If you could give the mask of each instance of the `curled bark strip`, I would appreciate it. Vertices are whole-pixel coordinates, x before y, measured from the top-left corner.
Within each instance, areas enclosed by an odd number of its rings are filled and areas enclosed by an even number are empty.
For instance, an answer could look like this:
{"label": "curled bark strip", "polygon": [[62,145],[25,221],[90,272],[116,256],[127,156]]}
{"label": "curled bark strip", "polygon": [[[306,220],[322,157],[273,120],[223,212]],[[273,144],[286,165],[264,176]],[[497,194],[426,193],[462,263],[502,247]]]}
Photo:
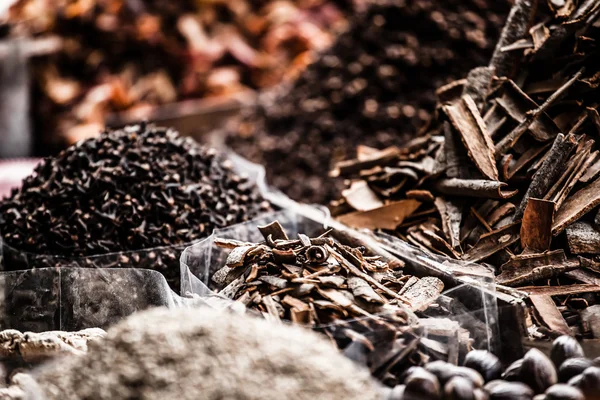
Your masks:
{"label": "curled bark strip", "polygon": [[491,180],[473,179],[463,179],[453,178],[438,181],[435,185],[435,188],[440,192],[447,195],[468,196],[495,199],[506,199],[511,197],[519,192],[516,190],[502,190],[508,185],[505,183]]}

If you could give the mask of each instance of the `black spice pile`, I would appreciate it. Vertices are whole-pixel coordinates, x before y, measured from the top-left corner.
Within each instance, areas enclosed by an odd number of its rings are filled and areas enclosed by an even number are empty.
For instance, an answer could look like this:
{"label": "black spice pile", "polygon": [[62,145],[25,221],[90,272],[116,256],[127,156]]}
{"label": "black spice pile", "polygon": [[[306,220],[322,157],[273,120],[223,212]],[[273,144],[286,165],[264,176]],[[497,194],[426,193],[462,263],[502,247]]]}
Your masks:
{"label": "black spice pile", "polygon": [[[223,159],[215,150],[201,146],[189,138],[180,137],[175,130],[141,124],[106,133],[97,138],[80,142],[38,166],[33,175],[24,180],[23,186],[0,204],[0,229],[6,244],[19,251],[70,257],[86,256],[165,246],[178,246],[209,235],[214,229],[245,221],[268,209],[269,205],[263,200],[254,184],[234,173],[229,162]],[[176,256],[172,268],[155,261],[149,268],[162,270],[171,284],[178,281],[179,271]],[[121,266],[133,266],[140,258],[123,256],[118,261]],[[152,252],[149,257],[159,258],[165,254]],[[17,269],[18,265],[10,265],[7,260],[7,269]]]}
{"label": "black spice pile", "polygon": [[402,385],[396,386],[388,395],[388,400],[417,399],[443,399],[454,400],[458,399],[525,400],[556,400],[560,399],[579,400],[591,400],[600,398],[600,359],[593,360],[585,358],[583,350],[576,340],[567,336],[561,336],[553,342],[550,358],[537,349],[530,350],[523,358],[516,361],[504,370],[498,358],[486,351],[473,351],[469,353],[461,367],[440,361],[431,362],[424,367],[413,367],[405,374]]}
{"label": "black spice pile", "polygon": [[507,0],[490,2],[455,0],[440,2],[420,0],[376,0],[368,11],[355,17],[348,32],[339,37],[335,44],[304,72],[289,92],[265,99],[237,129],[229,143],[239,154],[267,166],[267,176],[270,183],[283,190],[292,198],[309,202],[325,203],[335,197],[339,187],[325,183],[324,171],[336,160],[353,155],[357,144],[384,146],[401,143],[429,122],[436,100],[433,92],[436,87],[465,74],[469,69],[487,62],[509,7]]}
{"label": "black spice pile", "polygon": [[391,147],[380,151],[362,147],[359,158],[338,163],[332,174],[354,179],[335,208],[341,222],[356,228],[383,229],[427,251],[471,263],[486,262],[496,266],[498,290],[511,291],[515,288],[529,295],[531,313],[527,320],[530,335],[554,337],[563,333],[600,339],[600,296],[600,150],[598,146],[600,69],[600,2],[589,0],[550,9],[546,4],[520,0],[516,4],[488,67],[476,68],[464,79],[439,88],[439,118],[426,135],[414,139],[402,148]]}

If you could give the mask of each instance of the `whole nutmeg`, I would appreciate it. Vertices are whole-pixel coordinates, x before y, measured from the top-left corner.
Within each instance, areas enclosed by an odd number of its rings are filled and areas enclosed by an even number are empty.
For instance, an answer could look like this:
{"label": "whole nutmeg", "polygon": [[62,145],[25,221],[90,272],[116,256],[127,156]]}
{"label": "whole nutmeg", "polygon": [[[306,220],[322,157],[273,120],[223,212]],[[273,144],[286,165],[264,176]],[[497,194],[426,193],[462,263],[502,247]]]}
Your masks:
{"label": "whole nutmeg", "polygon": [[444,387],[444,400],[475,400],[475,395],[474,391],[475,389],[471,380],[461,376],[455,376],[448,381]]}
{"label": "whole nutmeg", "polygon": [[505,380],[508,381],[517,381],[521,380],[521,373],[523,361],[523,359],[519,359],[519,360],[514,361],[504,372],[501,377]]}
{"label": "whole nutmeg", "polygon": [[568,383],[569,385],[580,389],[588,400],[595,400],[600,399],[600,367],[588,367],[583,373],[572,378]]}
{"label": "whole nutmeg", "polygon": [[579,375],[589,367],[593,366],[593,362],[589,359],[580,357],[576,358],[571,358],[563,362],[559,369],[558,374],[558,378],[559,382],[566,383],[575,376]]}
{"label": "whole nutmeg", "polygon": [[495,380],[488,383],[483,389],[489,394],[489,400],[530,400],[533,398],[534,394],[533,390],[523,383],[519,382],[511,382],[499,380]]}
{"label": "whole nutmeg", "polygon": [[436,376],[443,388],[451,378],[458,376],[464,377],[470,380],[475,388],[482,387],[485,382],[483,378],[479,372],[473,369],[465,367],[461,367],[442,361],[435,361],[426,365],[425,369]]}
{"label": "whole nutmeg", "polygon": [[554,364],[557,369],[561,366],[564,361],[571,358],[581,357],[585,356],[583,349],[579,343],[576,339],[572,337],[567,335],[563,335],[554,340],[550,354],[550,358]]}
{"label": "whole nutmeg", "polygon": [[552,386],[546,391],[545,396],[545,400],[585,400],[584,394],[577,388],[569,385],[563,384],[557,384]]}
{"label": "whole nutmeg", "polygon": [[403,400],[435,400],[440,399],[441,395],[440,386],[439,382],[436,376],[427,371],[423,368],[418,367],[413,369],[404,382],[405,386]]}
{"label": "whole nutmeg", "polygon": [[426,370],[431,373],[437,377],[441,385],[443,386],[453,377],[452,370],[455,366],[452,364],[439,360],[428,363],[425,367]]}
{"label": "whole nutmeg", "polygon": [[470,380],[475,388],[479,388],[483,386],[485,382],[483,378],[479,372],[474,369],[452,365],[452,369],[451,370],[452,376],[460,376]]}
{"label": "whole nutmeg", "polygon": [[495,355],[488,351],[482,350],[473,350],[466,355],[464,366],[472,369],[480,373],[486,383],[495,379],[499,379],[502,373],[502,364],[499,359]]}
{"label": "whole nutmeg", "polygon": [[545,392],[544,391],[549,387],[557,383],[557,374],[554,365],[550,359],[538,349],[530,349],[525,356],[521,368],[521,381],[527,384],[536,394]]}

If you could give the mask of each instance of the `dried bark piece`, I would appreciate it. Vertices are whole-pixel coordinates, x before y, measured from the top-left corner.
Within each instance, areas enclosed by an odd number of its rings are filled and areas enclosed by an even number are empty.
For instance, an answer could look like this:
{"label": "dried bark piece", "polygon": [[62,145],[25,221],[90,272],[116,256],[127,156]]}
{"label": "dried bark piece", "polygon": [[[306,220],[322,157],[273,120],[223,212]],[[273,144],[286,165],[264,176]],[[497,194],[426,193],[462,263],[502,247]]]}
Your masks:
{"label": "dried bark piece", "polygon": [[555,236],[562,232],[566,227],[597,206],[600,202],[600,178],[578,191],[565,201],[561,208],[557,211],[553,228],[553,233]]}
{"label": "dried bark piece", "polygon": [[459,79],[461,80],[456,80],[442,86],[436,89],[435,93],[438,98],[439,103],[446,103],[455,101],[459,99],[464,93],[465,88],[468,84],[468,79]]}
{"label": "dried bark piece", "polygon": [[263,275],[258,278],[259,281],[266,283],[270,285],[279,289],[284,289],[289,286],[288,285],[288,281],[285,279],[280,278],[275,276],[267,275]]}
{"label": "dried bark piece", "polygon": [[460,197],[468,196],[492,199],[506,199],[511,197],[518,193],[518,190],[509,191],[505,191],[502,189],[508,185],[502,182],[489,180],[475,179],[464,179],[452,178],[438,181],[433,186],[440,192],[447,195],[462,196]]}
{"label": "dried bark piece", "polygon": [[478,262],[483,260],[501,250],[519,241],[520,221],[519,221],[483,235],[482,235],[476,245],[468,251],[462,256],[463,261]]}
{"label": "dried bark piece", "polygon": [[495,148],[497,154],[504,154],[508,149],[512,148],[525,132],[530,128],[531,124],[535,121],[557,100],[564,95],[567,90],[580,78],[583,73],[583,69],[577,73],[568,81],[549,97],[544,102],[544,103],[537,108],[531,111],[527,114],[527,118],[501,140],[497,144]]}
{"label": "dried bark piece", "polygon": [[424,277],[410,287],[403,295],[409,306],[412,311],[423,311],[437,299],[443,290],[444,286],[443,282],[439,279],[434,277]]}
{"label": "dried bark piece", "polygon": [[529,249],[535,252],[543,252],[549,249],[552,241],[552,227],[554,216],[555,202],[533,198],[529,198],[527,204],[523,217],[520,233],[521,241],[521,246],[525,249]]}
{"label": "dried bark piece", "polygon": [[319,281],[326,287],[341,288],[346,284],[346,280],[344,277],[338,276],[321,276],[317,277],[318,282]]}
{"label": "dried bark piece", "polygon": [[401,154],[400,149],[394,146],[381,150],[376,153],[365,156],[361,159],[358,159],[343,161],[336,164],[329,174],[330,177],[334,177],[343,176],[363,170],[375,167],[375,166],[387,164],[395,159]]}
{"label": "dried bark piece", "polygon": [[596,178],[600,172],[600,160],[597,160],[594,164],[588,167],[588,168],[579,180],[580,182],[587,183]]}
{"label": "dried bark piece", "polygon": [[248,246],[241,246],[233,248],[229,254],[226,261],[226,266],[233,268],[243,267],[247,255],[253,250],[257,249],[260,245],[250,245]]}
{"label": "dried bark piece", "polygon": [[448,240],[451,247],[454,248],[460,246],[460,226],[462,219],[462,209],[450,200],[447,200],[442,197],[437,197],[434,202],[436,208],[441,216],[442,228],[446,237]]}
{"label": "dried bark piece", "polygon": [[[497,104],[513,119],[520,124],[528,118],[528,113],[533,110],[539,108],[539,105],[534,101],[525,93],[511,80],[507,80],[503,86],[504,93],[502,97],[496,99]],[[532,136],[539,141],[545,142],[555,137],[560,133],[560,129],[552,119],[543,111],[538,118],[532,121],[528,129]]]}
{"label": "dried bark piece", "polygon": [[408,199],[388,204],[376,209],[364,212],[355,212],[338,217],[338,220],[344,224],[357,229],[388,229],[392,230],[402,223],[406,217],[412,214],[422,203],[412,199]]}
{"label": "dried bark piece", "polygon": [[462,141],[468,152],[469,156],[483,175],[490,180],[498,180],[498,173],[495,162],[494,149],[493,143],[487,132],[487,127],[481,116],[473,99],[468,95],[463,95],[460,100],[453,104],[442,107],[456,130],[460,133]]}
{"label": "dried bark piece", "polygon": [[535,174],[525,194],[523,199],[515,212],[513,220],[521,219],[526,206],[528,198],[543,198],[550,188],[560,175],[570,154],[577,144],[579,142],[574,135],[566,135],[558,134],[546,158],[539,169]]}
{"label": "dried bark piece", "polygon": [[257,228],[261,233],[265,240],[289,240],[289,239],[285,231],[279,222],[280,221],[274,221],[269,224],[262,226],[257,226]]}
{"label": "dried bark piece", "polygon": [[552,286],[531,286],[519,287],[518,289],[531,295],[563,296],[566,295],[576,295],[584,293],[592,293],[600,291],[600,286],[591,284],[572,284],[574,285]]}
{"label": "dried bark piece", "polygon": [[444,140],[444,145],[442,154],[444,157],[444,163],[443,168],[447,176],[451,178],[466,178],[470,177],[470,171],[467,152],[461,140],[452,128],[451,123],[445,120],[443,124]]}
{"label": "dried bark piece", "polygon": [[253,243],[223,238],[215,238],[214,242],[215,246],[222,248],[228,249],[232,249],[238,247],[248,246],[252,246],[254,244]]}
{"label": "dried bark piece", "polygon": [[281,320],[282,308],[278,303],[276,303],[271,295],[267,295],[262,297],[261,302],[265,307],[268,315],[265,316],[269,321],[277,323],[281,323]]}
{"label": "dried bark piece", "polygon": [[513,269],[508,269],[498,276],[496,280],[499,284],[514,287],[539,280],[552,278],[569,271],[579,268],[580,264],[579,260],[568,260],[563,262],[552,264],[538,266],[528,265],[522,266],[525,268]]}
{"label": "dried bark piece", "polygon": [[384,203],[379,199],[375,192],[371,189],[366,181],[354,181],[349,188],[342,191],[342,196],[352,208],[358,211],[368,211],[383,207]]}
{"label": "dried bark piece", "polygon": [[589,284],[600,286],[600,274],[596,273],[582,269],[575,269],[577,270],[570,271],[565,273],[565,276],[576,281]]}
{"label": "dried bark piece", "polygon": [[405,193],[406,198],[409,199],[413,199],[417,200],[421,202],[428,203],[435,201],[435,197],[430,191],[426,190],[410,190]]}
{"label": "dried bark piece", "polygon": [[491,85],[495,72],[494,67],[483,66],[472,69],[467,76],[467,82],[463,89],[462,94],[471,97],[476,105],[480,113],[484,106],[487,95],[490,90]]}
{"label": "dried bark piece", "polygon": [[517,0],[511,10],[496,46],[490,62],[490,67],[494,68],[497,76],[505,76],[510,77],[515,72],[521,56],[520,52],[505,52],[503,48],[518,41],[526,36],[529,30],[537,8],[537,0]]}
{"label": "dried bark piece", "polygon": [[541,320],[553,331],[561,335],[571,335],[572,331],[558,309],[552,297],[545,295],[533,295],[529,297]]}
{"label": "dried bark piece", "polygon": [[597,231],[592,224],[582,221],[578,221],[570,225],[566,228],[566,232],[569,249],[573,254],[600,254],[600,232]]}
{"label": "dried bark piece", "polygon": [[368,302],[380,304],[384,304],[385,300],[375,292],[369,284],[364,280],[358,277],[352,277],[347,279],[348,287],[352,292],[354,296],[362,298]]}

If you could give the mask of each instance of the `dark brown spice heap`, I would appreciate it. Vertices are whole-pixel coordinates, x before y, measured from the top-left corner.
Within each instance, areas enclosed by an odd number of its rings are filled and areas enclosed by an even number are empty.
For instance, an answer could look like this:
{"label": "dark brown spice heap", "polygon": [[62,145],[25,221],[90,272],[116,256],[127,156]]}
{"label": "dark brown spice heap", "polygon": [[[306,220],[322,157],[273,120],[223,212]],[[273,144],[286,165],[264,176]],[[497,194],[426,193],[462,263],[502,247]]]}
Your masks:
{"label": "dark brown spice heap", "polygon": [[[396,259],[370,253],[371,249],[346,245],[335,239],[335,231],[329,231],[314,239],[300,233],[297,239],[290,239],[277,221],[258,228],[266,241],[259,243],[249,243],[226,239],[216,239],[215,244],[220,247],[231,249],[225,267],[217,271],[211,278],[223,296],[233,299],[277,322],[284,320],[314,328],[330,337],[345,354],[358,362],[365,364],[378,379],[391,386],[395,385],[403,371],[412,365],[421,363],[431,358],[458,361],[468,352],[472,343],[469,331],[451,318],[452,308],[461,306],[458,300],[439,295],[445,286],[440,279],[433,277],[420,278],[402,273],[403,263]],[[420,328],[428,333],[428,337],[419,340],[413,328],[417,319],[413,312],[418,314]]]}
{"label": "dark brown spice heap", "polygon": [[[600,118],[598,112],[600,58],[598,44],[600,37],[600,3],[596,1],[566,2],[560,7],[554,2],[539,4],[524,0],[516,2],[489,66],[472,69],[467,78],[439,88],[439,117],[429,133],[415,138],[403,148],[391,147],[383,150],[361,147],[357,159],[339,162],[331,175],[356,178],[333,207],[342,222],[353,227],[386,230],[427,251],[469,262],[487,262],[496,266],[498,284],[517,288],[528,294],[532,305],[531,319],[539,329],[530,331],[549,335],[570,334],[600,338],[600,329],[591,321],[597,321],[600,307],[600,220],[597,207],[600,203],[600,161],[596,140],[600,132]],[[538,19],[546,22],[534,24]]]}
{"label": "dark brown spice heap", "polygon": [[[142,124],[104,133],[96,139],[83,141],[38,165],[34,174],[24,180],[22,187],[0,203],[0,231],[6,244],[19,252],[70,257],[87,256],[165,246],[179,246],[210,235],[214,229],[245,221],[270,208],[261,197],[254,183],[234,173],[230,163],[214,150],[200,145],[192,139],[180,137],[175,130]],[[174,252],[167,257],[166,252],[156,251],[141,257],[153,260],[148,267],[162,272],[173,287],[179,279],[178,258]],[[140,260],[139,254],[119,256],[117,264],[122,267],[135,266]],[[5,260],[5,269],[20,269],[22,265]],[[5,250],[5,257],[15,252]]]}
{"label": "dark brown spice heap", "polygon": [[339,196],[340,185],[329,184],[322,172],[332,166],[331,162],[353,156],[358,143],[379,147],[402,143],[429,122],[436,101],[433,91],[436,87],[462,76],[471,68],[486,63],[510,5],[506,0],[490,2],[455,0],[439,2],[424,0],[375,0],[367,12],[354,17],[348,32],[341,35],[331,49],[321,54],[316,62],[309,67],[287,92],[264,96],[261,103],[236,129],[229,143],[239,154],[267,166],[267,180],[294,199],[322,204]]}

